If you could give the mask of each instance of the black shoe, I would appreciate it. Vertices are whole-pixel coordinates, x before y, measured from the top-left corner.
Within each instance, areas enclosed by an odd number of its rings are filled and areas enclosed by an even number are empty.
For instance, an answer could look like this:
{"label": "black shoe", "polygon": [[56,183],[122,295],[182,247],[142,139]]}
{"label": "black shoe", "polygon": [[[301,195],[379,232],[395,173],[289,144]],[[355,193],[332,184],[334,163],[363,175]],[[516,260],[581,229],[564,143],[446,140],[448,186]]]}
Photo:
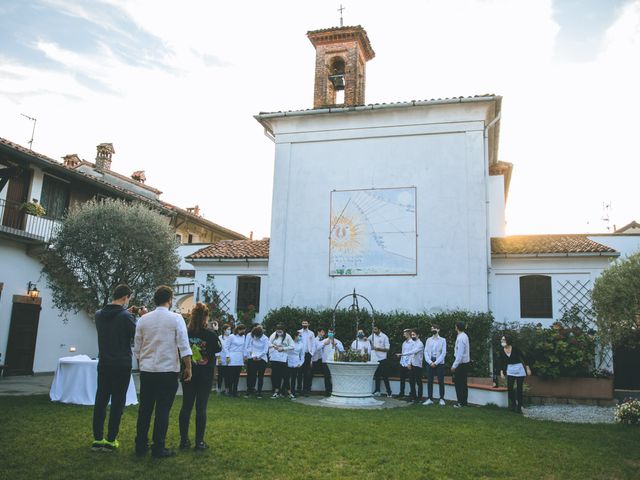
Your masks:
{"label": "black shoe", "polygon": [[203,451],[207,449],[208,449],[208,445],[203,441],[199,441],[201,442],[197,442],[194,448],[194,450],[199,451]]}
{"label": "black shoe", "polygon": [[175,456],[175,452],[172,450],[165,448],[164,448],[160,450],[156,450],[152,452],[152,457],[155,458],[161,459],[163,458],[167,458]]}
{"label": "black shoe", "polygon": [[138,456],[144,456],[148,453],[149,449],[149,446],[147,445],[143,446],[136,446],[135,450],[135,454]]}
{"label": "black shoe", "polygon": [[182,440],[181,441],[179,447],[182,451],[183,450],[190,448],[191,444],[190,440],[186,439]]}

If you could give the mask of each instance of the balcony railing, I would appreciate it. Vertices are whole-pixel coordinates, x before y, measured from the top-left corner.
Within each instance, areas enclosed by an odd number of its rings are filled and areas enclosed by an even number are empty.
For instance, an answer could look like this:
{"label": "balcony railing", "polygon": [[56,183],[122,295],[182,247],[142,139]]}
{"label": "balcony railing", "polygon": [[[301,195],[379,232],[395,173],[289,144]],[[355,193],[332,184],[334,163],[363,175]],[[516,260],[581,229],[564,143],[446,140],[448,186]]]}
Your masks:
{"label": "balcony railing", "polygon": [[46,217],[40,217],[31,215],[24,212],[20,203],[0,199],[0,235],[4,234],[34,243],[49,243],[60,224],[58,220]]}
{"label": "balcony railing", "polygon": [[194,293],[194,283],[188,283],[184,284],[177,284],[173,286],[174,294],[175,296],[179,296],[183,295],[192,294]]}

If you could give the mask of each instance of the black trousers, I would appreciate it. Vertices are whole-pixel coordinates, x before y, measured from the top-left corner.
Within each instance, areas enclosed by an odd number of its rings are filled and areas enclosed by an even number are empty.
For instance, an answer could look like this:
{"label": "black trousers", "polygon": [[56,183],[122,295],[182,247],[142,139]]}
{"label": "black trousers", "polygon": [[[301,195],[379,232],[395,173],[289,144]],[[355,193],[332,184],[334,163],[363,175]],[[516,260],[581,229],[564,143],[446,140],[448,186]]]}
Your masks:
{"label": "black trousers", "polygon": [[304,363],[300,369],[300,373],[303,379],[303,383],[299,383],[299,389],[308,394],[311,390],[312,381],[313,377],[312,366],[312,355],[309,353],[305,353],[305,358]]}
{"label": "black trousers", "polygon": [[285,382],[285,378],[287,371],[287,366],[286,362],[276,361],[271,361],[271,373],[272,387],[274,392],[282,392],[284,387],[286,387]]}
{"label": "black trousers", "polygon": [[[509,403],[510,408],[514,410],[521,410],[523,403],[523,386],[525,377],[517,377],[508,375],[507,380]],[[515,385],[517,389],[517,394],[514,388]]]}
{"label": "black trousers", "polygon": [[261,360],[247,359],[247,394],[256,393],[256,378],[257,380],[257,393],[261,395],[264,381],[264,375],[267,364],[266,360]]}
{"label": "black trousers", "polygon": [[325,392],[326,395],[330,395],[332,392],[332,383],[331,374],[328,365],[323,362],[322,365],[322,371],[324,376]]}
{"label": "black trousers", "polygon": [[227,391],[228,389],[227,372],[227,366],[223,365],[218,365],[217,368],[217,389],[221,389],[224,381],[224,387]]}
{"label": "black trousers", "polygon": [[195,366],[193,369],[192,379],[188,382],[182,382],[183,400],[179,416],[179,425],[181,440],[188,440],[189,427],[191,414],[195,402],[196,411],[195,422],[196,429],[195,440],[196,443],[203,441],[206,427],[206,414],[207,406],[213,382],[213,368]]}
{"label": "black trousers", "polygon": [[380,392],[381,377],[384,381],[387,394],[390,395],[391,391],[390,383],[388,377],[388,358],[380,360],[377,368],[374,374],[375,386],[374,392]]}
{"label": "black trousers", "polygon": [[434,377],[437,377],[438,381],[439,391],[439,398],[444,399],[445,395],[444,372],[444,364],[439,364],[434,367],[433,368],[429,363],[426,368],[427,369],[428,393],[428,398],[433,401],[433,391]]}
{"label": "black trousers", "polygon": [[413,367],[410,370],[410,396],[413,398],[421,399],[423,396],[422,368],[422,367],[411,366]]}
{"label": "black trousers", "polygon": [[165,448],[166,435],[168,428],[169,416],[175,397],[178,386],[178,372],[147,372],[141,371],[140,376],[140,401],[137,422],[136,449],[146,449],[148,442],[148,435],[151,418],[155,410],[154,426],[152,435],[153,443],[152,450],[159,451]]}
{"label": "black trousers", "polygon": [[226,369],[228,383],[227,384],[228,393],[234,396],[237,396],[238,389],[238,385],[242,366],[228,366],[224,369]]}
{"label": "black trousers", "polygon": [[400,390],[399,395],[404,397],[405,393],[405,385],[407,380],[410,376],[410,370],[406,367],[401,366],[400,369]]}
{"label": "black trousers", "polygon": [[126,398],[126,394],[129,384],[131,376],[131,367],[113,366],[108,366],[99,364],[97,368],[97,388],[94,405],[93,418],[93,433],[95,441],[104,439],[104,424],[106,416],[106,408],[111,400],[111,405],[108,426],[108,431],[107,440],[113,442],[118,435],[121,418],[124,409]]}
{"label": "black trousers", "polygon": [[299,392],[303,390],[303,382],[304,374],[303,370],[301,365],[301,367],[287,367],[286,386],[286,391],[287,389],[291,395],[296,395],[296,385]]}
{"label": "black trousers", "polygon": [[457,400],[459,404],[463,406],[467,406],[468,396],[468,390],[467,383],[468,371],[469,363],[461,363],[456,369],[454,373],[454,382],[456,393]]}

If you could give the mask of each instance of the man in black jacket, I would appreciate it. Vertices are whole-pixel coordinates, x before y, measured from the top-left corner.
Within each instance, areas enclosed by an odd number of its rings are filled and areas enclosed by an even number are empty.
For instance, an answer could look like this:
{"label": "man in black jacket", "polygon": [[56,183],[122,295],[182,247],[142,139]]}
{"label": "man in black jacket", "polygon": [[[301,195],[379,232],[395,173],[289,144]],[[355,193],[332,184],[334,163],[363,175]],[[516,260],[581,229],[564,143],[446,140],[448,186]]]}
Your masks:
{"label": "man in black jacket", "polygon": [[[95,320],[98,336],[99,355],[97,388],[93,416],[93,427],[94,441],[91,448],[95,451],[114,451],[120,446],[116,438],[118,433],[121,418],[125,404],[126,394],[131,377],[132,359],[132,353],[131,346],[136,327],[134,315],[126,309],[132,292],[128,285],[119,285],[113,291],[112,302],[96,312]],[[104,424],[107,406],[111,399],[111,406],[108,425],[108,436],[104,439]]]}

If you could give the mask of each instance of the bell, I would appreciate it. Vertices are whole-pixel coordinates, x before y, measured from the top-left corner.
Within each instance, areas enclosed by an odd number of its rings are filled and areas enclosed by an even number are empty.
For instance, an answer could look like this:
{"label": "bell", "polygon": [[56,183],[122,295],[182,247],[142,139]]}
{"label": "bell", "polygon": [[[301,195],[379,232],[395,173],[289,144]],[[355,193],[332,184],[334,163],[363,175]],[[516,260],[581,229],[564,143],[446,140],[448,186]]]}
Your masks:
{"label": "bell", "polygon": [[336,75],[331,75],[330,74],[329,79],[332,83],[336,91],[344,90],[345,87],[344,74],[338,74]]}

